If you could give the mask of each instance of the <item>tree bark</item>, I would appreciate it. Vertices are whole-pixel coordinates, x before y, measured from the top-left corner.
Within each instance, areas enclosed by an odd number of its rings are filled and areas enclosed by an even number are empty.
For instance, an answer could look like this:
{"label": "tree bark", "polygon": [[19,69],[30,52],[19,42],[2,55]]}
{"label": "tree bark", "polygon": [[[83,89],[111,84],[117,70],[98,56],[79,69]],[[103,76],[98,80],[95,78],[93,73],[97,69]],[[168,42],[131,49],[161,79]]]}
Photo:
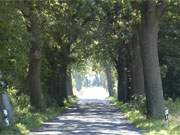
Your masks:
{"label": "tree bark", "polygon": [[67,65],[61,65],[61,67],[59,67],[59,81],[58,79],[59,83],[59,88],[58,93],[57,97],[58,95],[57,100],[59,105],[62,106],[64,105],[64,100],[68,98],[67,91],[67,81],[68,77],[67,72]]}
{"label": "tree bark", "polygon": [[71,69],[69,69],[67,75],[68,73],[67,78],[67,95],[69,96],[73,96],[74,95],[73,92],[72,80]]}
{"label": "tree bark", "polygon": [[144,76],[143,65],[141,57],[141,51],[140,47],[139,34],[137,30],[137,27],[136,29],[135,27],[134,32],[132,39],[132,55],[131,57],[132,61],[131,65],[132,63],[132,88],[131,95],[144,95]]}
{"label": "tree bark", "polygon": [[[31,105],[35,107],[36,109],[40,109],[40,110],[45,108],[45,104],[44,99],[42,92],[41,83],[41,68],[42,52],[43,42],[41,34],[40,22],[38,13],[36,9],[32,9],[31,7],[27,7],[22,9],[22,13],[29,23],[29,25],[27,22],[27,29],[31,35],[31,45],[30,54],[29,71],[28,75],[29,79],[29,85],[30,97]],[[28,6],[30,6],[29,4]]]}
{"label": "tree bark", "polygon": [[76,72],[74,76],[75,80],[76,88],[77,91],[80,91],[82,88],[82,82],[83,80],[81,74],[78,72]]}
{"label": "tree bark", "polygon": [[158,53],[158,48],[157,44],[158,40],[159,22],[159,19],[156,12],[157,11],[156,2],[154,1],[149,0],[143,2],[142,19],[142,35],[141,39],[142,43],[141,42],[142,52],[142,56],[144,71],[145,88],[147,104],[147,113],[149,117],[155,118],[159,118],[163,117],[164,105],[163,91],[161,78],[160,71]]}
{"label": "tree bark", "polygon": [[105,63],[104,67],[107,80],[107,86],[109,94],[109,96],[113,96],[113,87],[112,74],[111,67],[106,64]]}
{"label": "tree bark", "polygon": [[119,52],[118,60],[117,63],[116,68],[118,75],[118,79],[117,77],[118,81],[118,100],[124,102],[124,104],[127,100],[127,84],[128,84],[127,80],[128,82],[127,77],[126,66],[126,62],[125,57],[121,54],[120,53],[122,52]]}

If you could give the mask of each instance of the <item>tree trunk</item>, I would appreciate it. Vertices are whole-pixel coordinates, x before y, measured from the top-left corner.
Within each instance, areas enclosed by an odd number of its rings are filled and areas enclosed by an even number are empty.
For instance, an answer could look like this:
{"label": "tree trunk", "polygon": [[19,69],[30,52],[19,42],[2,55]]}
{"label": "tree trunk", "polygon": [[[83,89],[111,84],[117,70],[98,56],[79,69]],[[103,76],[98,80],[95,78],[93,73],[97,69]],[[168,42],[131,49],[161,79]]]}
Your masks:
{"label": "tree trunk", "polygon": [[67,77],[68,79],[67,72],[67,65],[61,65],[61,67],[59,67],[59,75],[60,77],[58,81],[59,81],[59,88],[57,96],[57,100],[59,105],[62,106],[64,105],[64,100],[67,99],[68,95],[67,94]]}
{"label": "tree trunk", "polygon": [[72,81],[71,69],[69,69],[67,79],[67,95],[69,96],[73,96],[73,92]]}
{"label": "tree trunk", "polygon": [[41,59],[37,59],[33,57],[33,52],[35,52],[36,48],[35,50],[31,49],[30,61],[29,68],[29,84],[30,94],[31,104],[38,109],[39,109],[44,107],[44,102],[41,86],[40,71],[41,73]]}
{"label": "tree trunk", "polygon": [[127,83],[128,85],[127,80],[126,63],[125,65],[126,61],[124,57],[125,56],[123,56],[119,54],[119,55],[116,68],[117,69],[118,77],[118,100],[124,102],[124,104],[127,100]]}
{"label": "tree trunk", "polygon": [[80,91],[82,87],[82,79],[83,81],[81,74],[78,72],[76,72],[74,76],[75,80],[76,88],[77,91]]}
{"label": "tree trunk", "polygon": [[143,65],[141,57],[140,43],[139,38],[139,34],[137,30],[136,29],[135,27],[133,38],[132,36],[132,51],[133,49],[132,53],[133,53],[131,58],[132,60],[132,88],[131,95],[144,95],[144,76]]}
{"label": "tree trunk", "polygon": [[40,75],[41,77],[41,65],[43,41],[41,36],[41,32],[40,23],[38,12],[34,8],[33,10],[29,7],[22,11],[25,17],[30,23],[30,24],[31,25],[27,24],[27,28],[29,32],[30,34],[31,32],[31,45],[30,54],[29,71],[28,75],[29,79],[29,82],[30,98],[32,106],[33,106],[37,109],[43,109],[45,106],[45,104],[42,92],[41,85],[41,80]]}
{"label": "tree trunk", "polygon": [[111,67],[106,64],[107,65],[104,65],[105,72],[107,80],[107,89],[108,87],[109,96],[113,96],[113,87],[112,74]]}
{"label": "tree trunk", "polygon": [[142,49],[142,56],[144,71],[145,88],[147,104],[147,110],[148,116],[152,117],[153,118],[159,118],[163,117],[164,105],[163,91],[161,78],[160,71],[158,53],[158,48],[157,44],[158,40],[159,22],[159,19],[156,12],[157,10],[156,3],[157,2],[148,0],[149,1],[144,1],[143,9],[142,14],[142,38],[141,36],[142,41],[141,45]]}

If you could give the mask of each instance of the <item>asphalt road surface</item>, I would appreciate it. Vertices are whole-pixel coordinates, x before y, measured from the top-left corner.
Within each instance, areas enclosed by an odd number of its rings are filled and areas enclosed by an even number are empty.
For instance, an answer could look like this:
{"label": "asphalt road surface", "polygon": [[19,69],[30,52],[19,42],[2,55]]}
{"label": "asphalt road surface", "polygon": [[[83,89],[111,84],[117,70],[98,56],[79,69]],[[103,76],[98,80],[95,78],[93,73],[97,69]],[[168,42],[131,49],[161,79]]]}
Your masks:
{"label": "asphalt road surface", "polygon": [[30,135],[142,135],[139,129],[127,122],[123,115],[116,107],[112,106],[108,100],[102,99],[80,99],[77,104],[73,107],[68,109],[53,120],[51,122],[47,122],[43,124],[43,126],[39,129],[35,130],[30,133]]}

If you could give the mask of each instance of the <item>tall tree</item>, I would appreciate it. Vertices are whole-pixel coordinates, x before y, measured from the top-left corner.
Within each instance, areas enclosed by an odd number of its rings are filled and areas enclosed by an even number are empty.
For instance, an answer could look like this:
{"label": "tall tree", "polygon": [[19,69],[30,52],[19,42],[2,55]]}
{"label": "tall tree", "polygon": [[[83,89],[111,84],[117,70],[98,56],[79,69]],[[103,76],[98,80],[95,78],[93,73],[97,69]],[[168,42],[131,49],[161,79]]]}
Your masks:
{"label": "tall tree", "polygon": [[118,81],[118,85],[117,89],[118,93],[118,100],[124,102],[124,104],[127,100],[128,90],[128,85],[127,70],[127,64],[126,51],[127,53],[126,47],[128,47],[124,44],[119,50],[118,59],[117,57],[116,65],[117,75],[118,73],[117,77]]}
{"label": "tall tree", "polygon": [[[141,56],[140,41],[138,29],[139,28],[135,28],[133,32],[134,32],[132,36],[131,42],[132,48],[131,47],[132,51],[131,57],[132,75],[132,90],[131,95],[144,95],[144,76],[143,65]],[[138,27],[137,25],[136,27]]]}
{"label": "tall tree", "polygon": [[42,53],[43,43],[41,31],[41,25],[40,14],[38,10],[36,8],[36,3],[33,1],[29,2],[21,2],[22,5],[21,5],[20,9],[26,19],[26,24],[28,32],[31,34],[31,40],[30,38],[31,46],[29,60],[29,70],[28,74],[29,86],[30,95],[31,103],[36,109],[43,109],[45,106],[45,104],[41,86],[41,67]]}
{"label": "tall tree", "polygon": [[148,0],[143,2],[142,19],[141,43],[142,51],[142,56],[144,71],[145,88],[146,94],[147,106],[147,110],[148,116],[155,118],[160,118],[163,116],[164,106],[163,90],[162,85],[160,70],[158,54],[158,37],[159,25],[160,19],[164,10],[164,1],[161,1],[161,0],[156,3],[155,1]]}
{"label": "tall tree", "polygon": [[112,73],[111,65],[105,64],[103,66],[104,68],[107,80],[107,88],[109,92],[109,96],[113,96],[113,86]]}
{"label": "tall tree", "polygon": [[68,76],[67,74],[67,95],[69,96],[73,96],[74,95],[73,92],[72,79],[72,73],[70,67],[67,72]]}
{"label": "tall tree", "polygon": [[180,30],[180,20],[179,16],[180,8],[180,1],[176,0],[174,0],[169,3],[167,8],[168,12],[165,12],[164,16],[163,17],[163,21],[162,21],[160,26],[161,26],[159,34],[159,56],[160,60],[161,70],[163,81],[163,86],[164,94],[165,98],[170,97],[174,100],[176,100],[180,95],[179,82],[180,84],[180,60],[179,62],[180,57],[179,52],[180,52],[180,48],[179,44],[180,40],[180,34],[179,36]]}

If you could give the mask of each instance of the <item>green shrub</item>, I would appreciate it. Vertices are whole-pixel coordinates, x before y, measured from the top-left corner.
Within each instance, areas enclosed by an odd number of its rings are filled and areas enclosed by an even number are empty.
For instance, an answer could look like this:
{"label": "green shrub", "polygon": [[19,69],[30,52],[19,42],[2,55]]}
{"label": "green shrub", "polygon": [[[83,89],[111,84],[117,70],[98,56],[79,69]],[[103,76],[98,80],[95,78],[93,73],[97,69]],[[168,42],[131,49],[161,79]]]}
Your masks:
{"label": "green shrub", "polygon": [[15,117],[15,124],[7,127],[0,127],[0,135],[26,135],[31,130],[29,129],[39,128],[43,122],[53,118],[59,114],[61,112],[67,107],[69,107],[75,103],[76,101],[76,97],[69,97],[68,100],[65,101],[65,106],[60,108],[61,107],[55,107],[47,108],[45,112],[36,112],[31,110],[33,110],[30,104],[30,97],[24,94],[18,94],[18,90],[13,87],[8,87],[7,92],[11,102],[12,103]]}
{"label": "green shrub", "polygon": [[142,114],[146,113],[146,99],[144,95],[135,95],[131,97],[133,98],[132,99],[131,102],[134,108],[138,110],[142,113],[144,113]]}
{"label": "green shrub", "polygon": [[17,94],[18,92],[18,90],[13,87],[8,87],[7,90],[8,95],[13,106],[13,109],[16,117],[17,115],[18,117],[23,116],[23,115],[28,113],[29,111],[30,113],[31,108],[32,108],[30,104],[30,97],[28,95],[22,94]]}
{"label": "green shrub", "polygon": [[112,103],[120,109],[124,114],[130,122],[134,124],[141,129],[145,135],[180,135],[180,128],[179,124],[180,122],[180,101],[179,99],[174,102],[173,101],[173,100],[169,98],[165,103],[167,108],[168,106],[170,114],[169,119],[169,126],[167,127],[166,121],[162,120],[146,119],[146,116],[140,111],[137,109],[141,106],[135,107],[133,106],[134,102],[133,104],[123,104],[122,102],[118,102],[115,98],[111,98]]}

